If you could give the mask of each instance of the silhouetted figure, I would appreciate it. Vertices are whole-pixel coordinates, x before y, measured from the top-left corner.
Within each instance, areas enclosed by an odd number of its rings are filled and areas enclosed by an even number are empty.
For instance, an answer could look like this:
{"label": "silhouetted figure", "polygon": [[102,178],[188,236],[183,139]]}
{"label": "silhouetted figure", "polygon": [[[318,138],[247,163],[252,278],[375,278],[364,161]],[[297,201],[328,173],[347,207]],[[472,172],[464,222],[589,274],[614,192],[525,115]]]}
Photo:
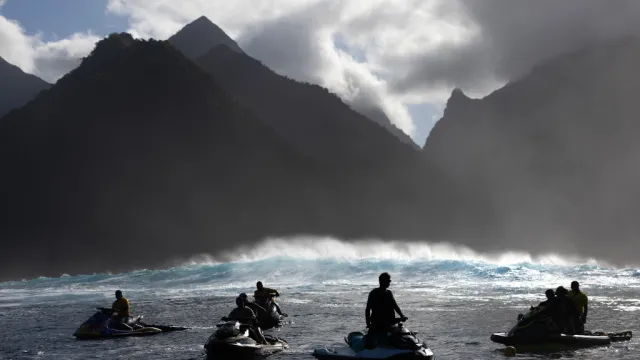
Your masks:
{"label": "silhouetted figure", "polygon": [[391,283],[391,278],[389,274],[385,272],[379,276],[379,287],[370,291],[365,312],[366,324],[369,329],[367,336],[366,344],[367,348],[371,348],[375,347],[375,339],[380,336],[385,336],[388,329],[394,322],[396,311],[403,321],[408,320],[403,314],[396,302],[392,292],[388,289]]}
{"label": "silhouetted figure", "polygon": [[249,308],[245,306],[245,302],[241,297],[237,297],[236,302],[237,308],[231,311],[227,317],[227,318],[238,321],[242,324],[249,326],[249,329],[253,336],[253,337],[258,343],[265,344],[267,343],[262,332],[260,328],[256,325],[257,321],[255,313]]}
{"label": "silhouetted figure", "polygon": [[112,307],[113,313],[111,320],[112,327],[118,329],[132,330],[132,328],[127,324],[130,319],[130,305],[128,299],[124,298],[121,290],[117,290],[115,293],[116,300],[112,303]]}
{"label": "silhouetted figure", "polygon": [[238,296],[244,301],[246,307],[250,308],[256,314],[259,318],[261,313],[262,314],[266,313],[266,310],[255,302],[249,299],[247,294],[246,293],[242,293]]}
{"label": "silhouetted figure", "polygon": [[586,294],[580,290],[578,281],[573,281],[571,284],[571,291],[569,291],[568,296],[572,301],[576,311],[576,316],[574,319],[576,333],[580,334],[584,333],[584,324],[586,323],[588,310],[588,298]]}
{"label": "silhouetted figure", "polygon": [[541,307],[550,308],[555,298],[555,294],[554,290],[550,289],[547,289],[545,292],[546,300],[541,302],[540,302],[538,306]]}
{"label": "silhouetted figure", "polygon": [[567,334],[575,334],[574,320],[576,316],[577,312],[572,301],[568,296],[568,291],[564,287],[560,286],[556,290],[555,294],[556,296],[553,303],[552,308],[553,317],[559,329],[561,329]]}
{"label": "silhouetted figure", "polygon": [[[257,290],[254,291],[254,296],[256,300],[261,306],[266,307],[268,306],[268,302],[270,301],[273,303],[278,314],[283,316],[287,316],[287,314],[283,313],[273,297],[280,297],[279,293],[277,290],[264,287],[261,281],[256,282]],[[271,311],[268,308],[267,311]]]}

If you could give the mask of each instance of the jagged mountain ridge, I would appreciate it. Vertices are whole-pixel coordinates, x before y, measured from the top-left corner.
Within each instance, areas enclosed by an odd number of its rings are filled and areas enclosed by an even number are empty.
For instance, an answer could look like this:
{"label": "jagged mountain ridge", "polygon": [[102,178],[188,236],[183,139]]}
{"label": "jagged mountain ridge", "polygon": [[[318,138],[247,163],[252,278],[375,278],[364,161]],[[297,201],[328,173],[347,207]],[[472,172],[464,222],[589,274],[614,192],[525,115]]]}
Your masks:
{"label": "jagged mountain ridge", "polygon": [[24,72],[16,66],[9,63],[0,56],[0,118],[13,109],[19,108],[35,97],[39,92],[52,86],[43,80],[34,75],[28,74]]}
{"label": "jagged mountain ridge", "polygon": [[[249,57],[225,32],[203,15],[202,16],[186,26],[174,35],[168,40],[174,47],[183,52],[186,56],[200,64],[206,66],[201,59],[218,45],[225,45],[234,52]],[[357,113],[361,114],[389,131],[399,140],[419,151],[419,146],[406,134],[394,125],[382,109],[377,107],[371,108],[366,108],[353,104],[349,104]],[[211,66],[207,66],[205,70],[212,72]],[[265,66],[265,72],[267,68],[272,74],[277,74]],[[296,80],[283,77],[292,82]],[[336,124],[328,124],[329,128]],[[278,127],[283,124],[277,124]]]}

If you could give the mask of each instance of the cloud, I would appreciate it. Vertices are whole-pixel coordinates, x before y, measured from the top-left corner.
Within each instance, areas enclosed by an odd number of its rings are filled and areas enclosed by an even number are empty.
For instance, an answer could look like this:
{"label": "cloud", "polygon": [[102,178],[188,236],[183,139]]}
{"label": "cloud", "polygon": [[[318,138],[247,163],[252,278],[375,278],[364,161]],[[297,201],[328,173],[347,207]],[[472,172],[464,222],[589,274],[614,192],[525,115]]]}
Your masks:
{"label": "cloud", "polygon": [[[0,14],[0,57],[19,67],[24,71],[38,76],[49,82],[54,82],[59,78],[79,64],[78,60],[90,52],[99,38],[91,33],[77,33],[65,39],[49,42],[42,41],[42,34],[30,35],[26,34],[24,30],[17,21],[7,19]],[[0,2],[0,7],[4,3]]]}
{"label": "cloud", "polygon": [[[447,2],[439,0],[370,0],[365,2],[352,0],[339,1],[327,0],[238,0],[232,2],[197,0],[169,3],[144,0],[109,0],[108,11],[128,17],[132,33],[142,37],[167,38],[188,22],[204,14],[236,39],[247,52],[278,72],[299,80],[317,83],[330,89],[358,108],[381,108],[396,126],[410,134],[414,134],[415,126],[406,105],[412,101],[444,101],[449,90],[442,88],[418,95],[395,91],[388,85],[405,72],[389,67],[384,60],[417,53],[427,46],[431,48],[454,41],[459,41],[460,26],[448,24],[437,17],[446,6]],[[429,94],[439,95],[430,99]]]}
{"label": "cloud", "polygon": [[416,91],[435,86],[459,87],[469,91],[486,93],[502,83],[522,77],[535,65],[549,58],[599,42],[630,35],[640,35],[640,2],[633,0],[623,0],[612,2],[596,0],[567,0],[563,1],[545,0],[528,1],[524,0],[505,1],[501,0],[457,0],[457,9],[452,14],[450,22],[457,22],[470,31],[462,41],[451,43],[404,57],[388,58],[385,63],[389,66],[409,69],[403,76],[395,80],[394,87],[399,92]]}

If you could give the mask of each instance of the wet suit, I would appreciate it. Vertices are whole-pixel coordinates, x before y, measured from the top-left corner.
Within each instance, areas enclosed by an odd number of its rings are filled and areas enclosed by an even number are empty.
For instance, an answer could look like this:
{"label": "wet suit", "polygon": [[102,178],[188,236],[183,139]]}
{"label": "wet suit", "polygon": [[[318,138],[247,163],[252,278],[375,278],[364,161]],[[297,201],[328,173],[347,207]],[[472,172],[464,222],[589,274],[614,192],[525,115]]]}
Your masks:
{"label": "wet suit", "polygon": [[379,337],[386,337],[387,330],[394,324],[396,311],[401,317],[404,317],[390,289],[376,288],[369,293],[365,315],[367,324],[369,328],[367,336],[366,347],[371,348],[375,347],[375,340]]}

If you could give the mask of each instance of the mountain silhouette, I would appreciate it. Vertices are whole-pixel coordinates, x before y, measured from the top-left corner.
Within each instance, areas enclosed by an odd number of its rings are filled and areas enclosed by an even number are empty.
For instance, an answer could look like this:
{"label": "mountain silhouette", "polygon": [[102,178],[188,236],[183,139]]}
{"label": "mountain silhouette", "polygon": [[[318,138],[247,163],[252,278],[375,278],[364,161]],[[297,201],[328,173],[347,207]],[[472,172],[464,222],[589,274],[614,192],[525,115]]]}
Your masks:
{"label": "mountain silhouette", "polygon": [[19,108],[35,97],[39,92],[50,87],[51,85],[34,75],[25,73],[19,68],[9,63],[0,57],[0,84],[0,118],[11,110]]}
{"label": "mountain silhouette", "polygon": [[[302,83],[297,91],[308,92],[328,110],[325,116],[340,116],[340,110],[346,112],[349,135],[378,140],[344,145],[335,130],[318,128],[316,135],[326,137],[309,148],[299,148],[254,112],[262,107],[250,108],[225,91],[225,80],[212,77],[166,42],[134,40],[129,34],[113,34],[99,42],[82,64],[22,108],[12,112],[0,120],[0,163],[4,170],[0,186],[8,191],[0,211],[0,235],[5,241],[0,260],[1,278],[27,277],[163,266],[169,261],[204,253],[215,255],[272,236],[303,234],[332,234],[349,238],[399,235],[423,227],[413,209],[424,201],[411,190],[425,183],[408,164],[423,160],[420,153],[398,141],[384,129],[357,114],[324,89]],[[319,115],[301,110],[312,103],[278,101],[285,114],[299,114],[292,121]],[[255,65],[254,60],[220,45],[224,55],[235,54]],[[270,85],[256,80],[256,87]]]}
{"label": "mountain silhouette", "polygon": [[[475,240],[470,243],[479,248],[503,249],[507,247],[539,251],[554,251],[593,256],[618,261],[637,261],[631,254],[640,248],[636,239],[640,234],[637,218],[640,214],[640,190],[636,187],[640,179],[640,146],[636,136],[640,131],[639,112],[640,76],[634,68],[640,59],[640,41],[634,37],[602,43],[552,59],[538,65],[526,76],[507,85],[482,99],[469,99],[459,88],[452,93],[443,116],[430,133],[423,151],[429,165],[451,185],[442,191],[459,195],[455,205],[449,208],[449,222],[466,225],[458,227],[456,236]],[[624,246],[630,251],[620,252],[616,245]]]}
{"label": "mountain silhouette", "polygon": [[225,45],[234,51],[243,54],[244,52],[233,39],[228,36],[222,29],[212,22],[205,16],[201,17],[188,24],[167,40],[178,50],[179,50],[187,57],[191,59],[195,59],[203,55],[208,51],[218,45]]}
{"label": "mountain silhouette", "polygon": [[[0,224],[5,246],[0,258],[2,277],[114,269],[139,266],[204,251],[213,251],[231,247],[237,238],[226,237],[244,226],[246,236],[253,235],[253,229],[275,233],[286,219],[278,208],[288,209],[301,196],[296,189],[305,187],[306,178],[315,171],[268,127],[238,105],[193,63],[165,42],[134,40],[129,34],[114,34],[100,42],[82,64],[24,107],[5,116],[0,124],[0,162],[4,169],[0,185],[9,192],[3,200]],[[280,197],[285,192],[291,195],[290,199]],[[204,246],[207,240],[214,246]]]}
{"label": "mountain silhouette", "polygon": [[[215,75],[219,75],[221,71],[216,71],[212,64],[217,62],[211,58],[216,55],[209,54],[216,46],[225,45],[234,52],[243,55],[235,58],[242,60],[240,66],[251,63],[247,58],[255,60],[242,51],[235,41],[230,38],[225,32],[207,18],[203,16],[185,26],[168,40],[171,44],[192,60],[196,61],[206,70]],[[375,107],[366,107],[350,104],[355,111],[349,116],[356,117],[355,112],[361,114],[389,131],[398,139],[417,150],[420,149],[411,138],[393,124],[381,108]],[[290,88],[295,88],[295,80],[282,76],[286,80],[278,83],[282,85],[288,83]],[[329,119],[325,119],[320,122],[326,122],[328,127],[333,127],[338,131],[344,130],[336,127]],[[262,71],[277,75],[272,70],[260,63]],[[305,123],[315,123],[318,119],[308,119]],[[233,88],[237,85],[226,83]],[[277,129],[284,124],[276,124]],[[323,96],[336,96],[327,93]],[[220,53],[224,50],[219,49],[215,52]],[[345,115],[348,110],[341,110]],[[309,125],[311,131],[314,125]],[[292,126],[290,123],[285,126]],[[233,70],[234,74],[238,72]],[[262,76],[261,80],[266,77]]]}

